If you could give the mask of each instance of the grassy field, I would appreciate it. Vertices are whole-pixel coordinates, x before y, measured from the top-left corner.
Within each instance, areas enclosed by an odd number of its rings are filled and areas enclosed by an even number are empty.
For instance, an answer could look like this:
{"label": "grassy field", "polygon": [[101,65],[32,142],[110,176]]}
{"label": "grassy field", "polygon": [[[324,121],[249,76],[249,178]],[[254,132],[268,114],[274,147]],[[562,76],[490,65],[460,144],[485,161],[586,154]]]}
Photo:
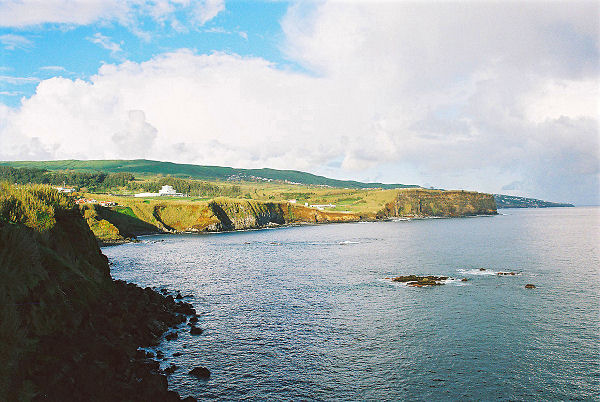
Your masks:
{"label": "grassy field", "polygon": [[130,172],[139,177],[165,176],[169,175],[173,177],[224,181],[234,176],[242,180],[251,180],[252,177],[256,178],[299,183],[306,185],[324,185],[343,188],[395,188],[418,187],[414,185],[396,184],[366,183],[349,180],[338,180],[294,170],[281,170],[265,168],[261,169],[244,169],[228,167],[185,164],[147,160],[91,160],[87,161],[75,160],[62,160],[60,161],[12,161],[0,162],[0,165],[19,167],[90,172]]}
{"label": "grassy field", "polygon": [[[335,207],[324,207],[325,211],[338,211],[362,214],[374,214],[395,198],[399,190],[373,189],[375,190],[359,189],[331,188],[319,186],[296,185],[280,183],[238,182],[241,191],[239,199],[252,200],[267,202],[288,202],[295,199],[297,205],[335,205]],[[84,196],[100,200],[113,201],[127,206],[136,205],[140,203],[162,203],[166,202],[187,204],[194,203],[207,204],[213,198],[209,197],[166,197],[168,196],[138,198],[122,196],[128,193],[132,195],[131,191],[122,190],[120,195],[96,194],[89,193]],[[228,185],[224,181],[214,181],[209,183],[219,186]]]}

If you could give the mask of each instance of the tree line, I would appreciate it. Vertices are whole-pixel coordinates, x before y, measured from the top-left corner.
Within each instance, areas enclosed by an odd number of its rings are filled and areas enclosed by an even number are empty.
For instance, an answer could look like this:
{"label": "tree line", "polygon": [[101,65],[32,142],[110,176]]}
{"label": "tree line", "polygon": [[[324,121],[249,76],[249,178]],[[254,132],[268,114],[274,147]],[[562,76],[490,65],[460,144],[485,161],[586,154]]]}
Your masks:
{"label": "tree line", "polygon": [[114,173],[96,172],[60,171],[51,171],[35,168],[15,168],[8,166],[0,166],[0,180],[13,184],[26,184],[31,183],[58,186],[66,185],[92,192],[100,192],[114,190],[123,188],[131,191],[142,192],[157,192],[163,185],[171,185],[176,191],[192,196],[215,197],[221,196],[236,197],[242,193],[239,185],[218,185],[196,180],[167,177],[138,182],[132,173],[124,172]]}
{"label": "tree line", "polygon": [[8,166],[0,166],[0,180],[16,184],[26,184],[30,183],[39,184],[44,184],[58,186],[67,185],[79,188],[85,188],[91,191],[100,191],[114,188],[123,187],[135,179],[133,174],[124,172],[116,173],[94,172],[56,172],[35,168],[15,168]]}

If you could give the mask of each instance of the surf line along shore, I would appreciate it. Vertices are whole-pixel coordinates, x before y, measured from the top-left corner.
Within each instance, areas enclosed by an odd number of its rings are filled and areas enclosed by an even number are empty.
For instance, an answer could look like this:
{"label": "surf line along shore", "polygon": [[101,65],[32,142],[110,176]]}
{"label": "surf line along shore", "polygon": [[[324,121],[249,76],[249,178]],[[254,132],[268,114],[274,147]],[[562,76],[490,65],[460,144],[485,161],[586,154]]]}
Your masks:
{"label": "surf line along shore", "polygon": [[43,186],[17,187],[0,183],[0,295],[3,307],[0,313],[0,355],[4,358],[0,370],[0,400],[29,400],[39,398],[53,400],[105,400],[170,401],[181,400],[180,395],[168,390],[167,379],[158,362],[138,348],[159,344],[168,329],[197,319],[195,309],[189,304],[147,288],[143,289],[133,284],[112,279],[107,258],[101,251],[95,238],[72,199]]}
{"label": "surf line along shore", "polygon": [[285,202],[265,202],[253,200],[231,199],[216,199],[206,203],[196,203],[176,201],[157,201],[125,200],[120,208],[129,208],[128,214],[120,213],[117,210],[96,205],[82,205],[81,210],[88,224],[102,245],[119,244],[130,241],[140,235],[162,233],[203,233],[257,229],[289,225],[335,223],[394,220],[400,218],[413,219],[443,217],[491,216],[497,214],[496,204],[493,196],[489,194],[457,191],[421,190],[406,190],[398,192],[397,196],[377,212],[361,213],[326,211]]}

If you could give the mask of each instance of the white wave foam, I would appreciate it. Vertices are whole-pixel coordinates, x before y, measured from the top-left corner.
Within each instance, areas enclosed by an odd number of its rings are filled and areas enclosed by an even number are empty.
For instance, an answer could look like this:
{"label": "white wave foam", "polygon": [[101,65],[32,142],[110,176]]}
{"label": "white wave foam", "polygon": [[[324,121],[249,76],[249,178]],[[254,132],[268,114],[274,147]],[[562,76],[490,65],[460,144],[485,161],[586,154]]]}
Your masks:
{"label": "white wave foam", "polygon": [[352,241],[346,240],[347,241],[342,241],[337,244],[341,245],[356,244],[358,244],[360,243],[356,241]]}
{"label": "white wave foam", "polygon": [[485,268],[476,268],[474,269],[457,269],[457,272],[464,275],[472,275],[491,276],[489,275],[496,276],[515,276],[522,275],[518,272],[510,271],[496,271],[491,269]]}

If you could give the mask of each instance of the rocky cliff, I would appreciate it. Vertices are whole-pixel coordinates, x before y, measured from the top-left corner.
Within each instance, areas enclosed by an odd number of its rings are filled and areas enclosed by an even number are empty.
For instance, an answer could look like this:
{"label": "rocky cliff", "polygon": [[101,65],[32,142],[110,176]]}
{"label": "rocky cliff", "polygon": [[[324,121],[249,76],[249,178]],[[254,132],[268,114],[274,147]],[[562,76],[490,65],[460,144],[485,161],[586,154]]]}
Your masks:
{"label": "rocky cliff", "polygon": [[378,219],[382,219],[394,217],[453,217],[483,215],[493,215],[497,214],[496,204],[493,195],[475,192],[457,191],[449,191],[418,189],[409,189],[407,190],[399,190],[397,195],[394,200],[388,203],[376,215]]}
{"label": "rocky cliff", "polygon": [[287,203],[269,203],[254,201],[232,200],[215,200],[208,205],[219,222],[208,226],[204,229],[213,231],[251,229],[279,225],[299,223],[318,223],[357,221],[361,218],[355,214],[345,213],[320,211],[316,209]]}
{"label": "rocky cliff", "polygon": [[166,202],[155,201],[147,203],[135,202],[130,203],[124,208],[128,214],[95,205],[83,205],[81,211],[89,226],[102,244],[118,244],[138,235],[144,234],[170,232],[209,232],[254,229],[278,225],[308,223],[347,222],[360,220],[360,216],[351,213],[329,212],[283,202],[264,202],[252,200],[218,198],[207,203],[197,203],[170,201]]}
{"label": "rocky cliff", "polygon": [[0,362],[0,400],[180,400],[177,395],[167,391],[166,377],[159,371],[158,364],[139,355],[136,348],[156,343],[164,331],[186,319],[185,315],[194,313],[191,306],[160,295],[152,290],[112,280],[107,259],[100,251],[96,239],[77,208],[70,199],[44,187],[17,187],[0,184]]}
{"label": "rocky cliff", "polygon": [[253,200],[218,198],[206,203],[195,203],[183,201],[159,201],[119,200],[125,205],[119,206],[124,213],[97,206],[83,206],[82,210],[85,218],[97,237],[105,244],[119,243],[140,234],[168,232],[209,232],[253,229],[286,224],[347,222],[382,219],[401,216],[416,217],[438,216],[451,217],[496,214],[496,206],[493,196],[487,194],[459,191],[442,191],[419,189],[398,190],[390,196],[391,201],[381,205],[381,209],[366,214],[326,211],[285,202],[266,202]]}

